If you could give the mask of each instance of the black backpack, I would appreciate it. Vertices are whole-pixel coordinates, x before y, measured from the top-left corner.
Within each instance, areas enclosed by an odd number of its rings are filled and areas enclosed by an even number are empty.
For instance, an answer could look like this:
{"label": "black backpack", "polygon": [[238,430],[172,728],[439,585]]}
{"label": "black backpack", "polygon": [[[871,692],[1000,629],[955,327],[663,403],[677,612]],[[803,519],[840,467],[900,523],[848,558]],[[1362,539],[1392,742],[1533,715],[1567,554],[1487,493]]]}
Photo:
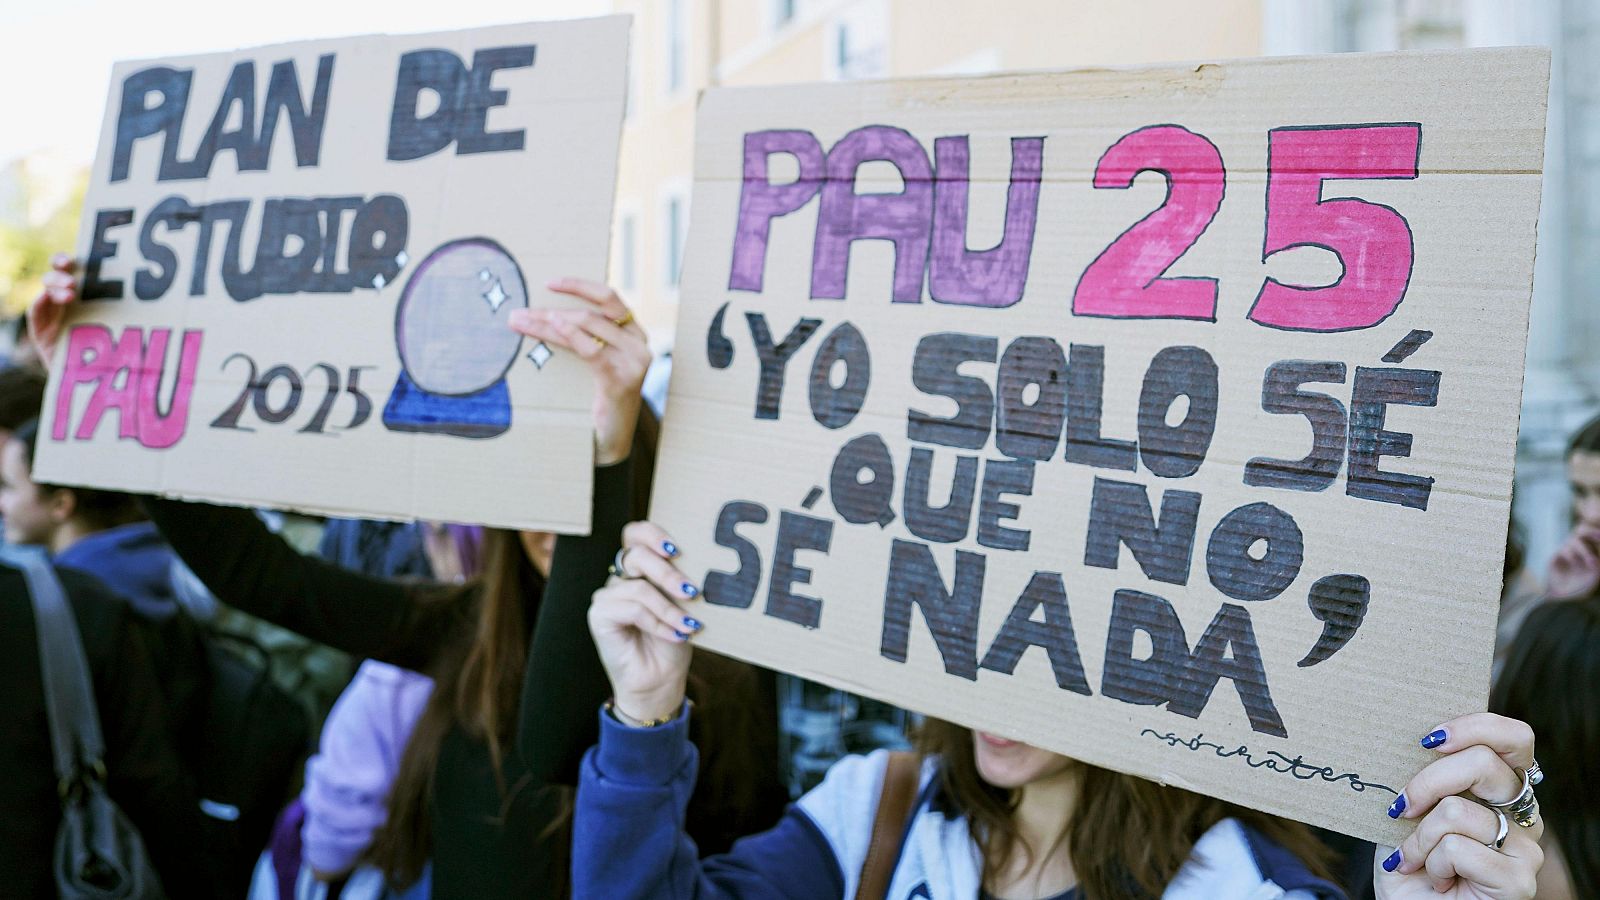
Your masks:
{"label": "black backpack", "polygon": [[272,680],[270,656],[260,645],[242,636],[207,630],[202,639],[209,670],[208,692],[190,732],[197,745],[180,747],[192,764],[207,830],[202,839],[219,881],[217,896],[245,897],[257,859],[268,841],[274,821],[294,789],[312,737],[305,708]]}

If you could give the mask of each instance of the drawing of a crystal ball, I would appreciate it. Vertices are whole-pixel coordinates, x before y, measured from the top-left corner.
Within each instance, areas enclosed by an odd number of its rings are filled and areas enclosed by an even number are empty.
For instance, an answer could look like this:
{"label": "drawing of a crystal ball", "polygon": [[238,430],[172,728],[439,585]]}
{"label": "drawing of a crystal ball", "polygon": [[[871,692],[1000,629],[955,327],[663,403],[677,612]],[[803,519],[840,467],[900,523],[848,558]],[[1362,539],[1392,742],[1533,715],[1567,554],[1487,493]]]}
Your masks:
{"label": "drawing of a crystal ball", "polygon": [[529,305],[524,279],[513,257],[496,242],[485,237],[454,240],[438,247],[421,262],[411,276],[398,303],[396,319],[396,343],[403,366],[415,385],[426,392],[442,395],[467,395],[486,389],[502,379],[517,356],[522,337],[506,326],[511,311]]}

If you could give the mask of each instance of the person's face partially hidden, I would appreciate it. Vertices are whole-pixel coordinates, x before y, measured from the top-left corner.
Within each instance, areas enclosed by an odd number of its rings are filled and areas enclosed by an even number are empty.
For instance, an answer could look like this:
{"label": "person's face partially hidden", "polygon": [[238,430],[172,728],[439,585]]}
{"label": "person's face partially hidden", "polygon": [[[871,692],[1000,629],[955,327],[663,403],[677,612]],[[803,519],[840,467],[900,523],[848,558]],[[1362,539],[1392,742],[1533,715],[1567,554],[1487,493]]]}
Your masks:
{"label": "person's face partially hidden", "polygon": [[988,783],[996,787],[1015,790],[1024,786],[1065,772],[1075,764],[1070,758],[1042,749],[987,733],[973,731],[974,756],[979,775]]}
{"label": "person's face partially hidden", "polygon": [[1567,472],[1572,494],[1574,526],[1593,531],[1600,531],[1600,453],[1576,451],[1568,459]]}
{"label": "person's face partially hidden", "polygon": [[543,577],[548,578],[556,540],[556,536],[553,532],[531,531],[523,531],[518,533],[522,546],[530,561]]}
{"label": "person's face partially hidden", "polygon": [[4,531],[7,542],[15,544],[39,544],[48,545],[58,523],[51,492],[42,490],[32,479],[23,444],[9,439],[0,450],[0,515],[4,520]]}

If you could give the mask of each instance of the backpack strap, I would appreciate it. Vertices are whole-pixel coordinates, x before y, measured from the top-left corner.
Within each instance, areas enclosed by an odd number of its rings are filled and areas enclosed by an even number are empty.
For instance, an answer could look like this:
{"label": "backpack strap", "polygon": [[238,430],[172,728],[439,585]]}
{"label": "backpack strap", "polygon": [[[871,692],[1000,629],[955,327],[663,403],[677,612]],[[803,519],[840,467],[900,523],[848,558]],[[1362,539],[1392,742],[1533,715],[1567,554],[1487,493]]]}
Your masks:
{"label": "backpack strap", "polygon": [[893,872],[898,862],[901,839],[916,799],[919,771],[917,754],[907,751],[889,753],[870,841],[859,879],[856,900],[883,900],[886,896]]}
{"label": "backpack strap", "polygon": [[25,577],[34,611],[46,710],[53,751],[54,764],[63,796],[82,776],[104,778],[103,759],[105,751],[89,669],[76,623],[62,586],[44,552],[30,547],[7,546],[0,549],[0,561],[19,568]]}

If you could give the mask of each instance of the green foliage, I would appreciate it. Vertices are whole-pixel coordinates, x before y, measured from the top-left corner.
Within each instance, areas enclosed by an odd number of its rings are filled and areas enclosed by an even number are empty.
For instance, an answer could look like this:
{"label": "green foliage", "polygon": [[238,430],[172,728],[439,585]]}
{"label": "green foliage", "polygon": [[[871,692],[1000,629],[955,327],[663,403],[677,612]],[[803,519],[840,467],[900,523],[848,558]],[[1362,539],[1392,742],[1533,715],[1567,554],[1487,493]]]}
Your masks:
{"label": "green foliage", "polygon": [[[69,195],[37,225],[27,223],[0,223],[0,309],[6,317],[20,315],[40,292],[42,275],[48,270],[50,257],[56,252],[69,251],[75,246],[83,199],[87,185],[87,171],[76,176]],[[26,178],[26,169],[22,167],[22,209],[27,210],[38,187]]]}

